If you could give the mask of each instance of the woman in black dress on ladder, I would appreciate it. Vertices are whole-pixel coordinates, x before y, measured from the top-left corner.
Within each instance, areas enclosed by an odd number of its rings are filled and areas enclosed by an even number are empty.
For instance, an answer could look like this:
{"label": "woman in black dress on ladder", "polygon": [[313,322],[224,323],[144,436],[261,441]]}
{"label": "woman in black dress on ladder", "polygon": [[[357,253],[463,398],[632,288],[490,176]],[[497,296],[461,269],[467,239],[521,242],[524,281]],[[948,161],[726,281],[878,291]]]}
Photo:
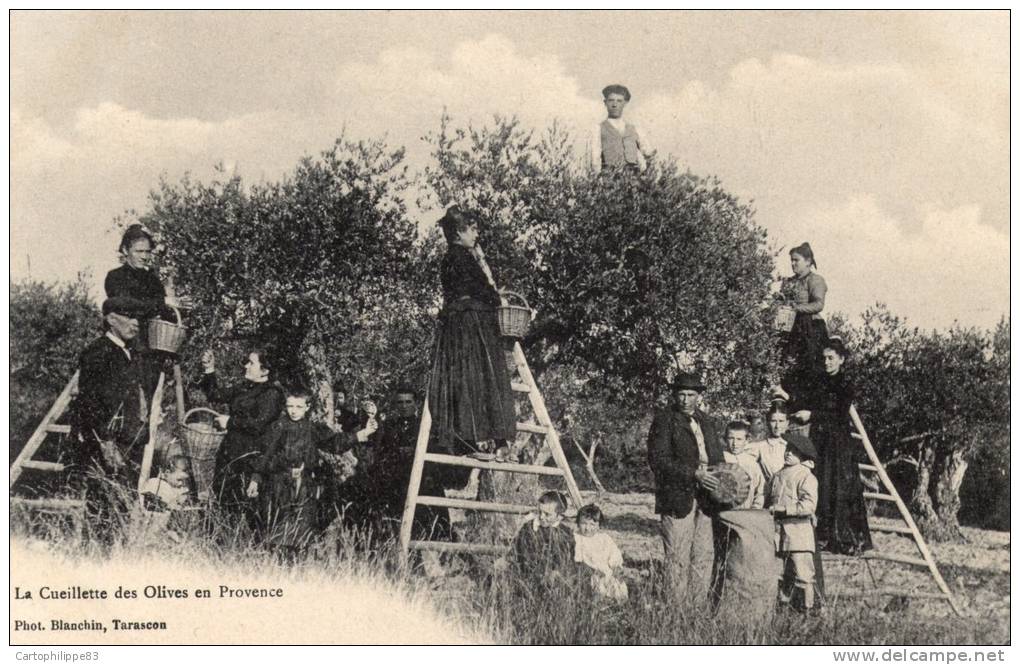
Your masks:
{"label": "woman in black dress on ladder", "polygon": [[496,310],[501,300],[477,242],[478,233],[476,217],[454,205],[439,222],[448,243],[448,251],[442,262],[441,272],[444,306],[439,318],[429,386],[429,407],[440,446],[452,454],[487,453],[501,448],[516,436],[515,413],[509,373],[504,356]]}
{"label": "woman in black dress on ladder", "polygon": [[834,337],[826,341],[821,354],[825,373],[816,386],[805,393],[791,395],[791,409],[798,409],[796,416],[811,423],[810,437],[818,452],[814,473],[818,479],[818,494],[816,538],[819,551],[855,555],[873,548],[858,466],[861,445],[850,436],[849,410],[854,400],[854,388],[843,367],[848,355],[841,339]]}

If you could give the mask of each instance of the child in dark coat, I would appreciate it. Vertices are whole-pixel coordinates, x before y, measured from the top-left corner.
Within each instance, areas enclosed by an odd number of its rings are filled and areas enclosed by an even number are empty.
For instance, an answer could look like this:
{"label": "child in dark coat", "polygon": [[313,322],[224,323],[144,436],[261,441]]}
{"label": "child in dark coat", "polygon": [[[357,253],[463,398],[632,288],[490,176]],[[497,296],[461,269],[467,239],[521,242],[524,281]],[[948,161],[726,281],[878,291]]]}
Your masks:
{"label": "child in dark coat", "polygon": [[260,505],[266,530],[266,543],[286,556],[291,558],[305,549],[312,539],[316,530],[319,494],[316,473],[320,449],[335,454],[342,454],[359,442],[365,443],[378,426],[374,419],[356,433],[334,432],[322,423],[309,421],[306,417],[311,397],[306,389],[289,390],[285,405],[287,416],[276,421],[267,434],[266,447],[247,489],[247,495],[252,498],[261,497]]}
{"label": "child in dark coat", "polygon": [[549,491],[542,494],[538,502],[538,515],[524,523],[513,540],[511,551],[511,561],[516,576],[522,581],[533,583],[541,588],[561,581],[575,571],[575,541],[573,531],[563,523],[563,514],[566,509],[566,501],[561,492]]}

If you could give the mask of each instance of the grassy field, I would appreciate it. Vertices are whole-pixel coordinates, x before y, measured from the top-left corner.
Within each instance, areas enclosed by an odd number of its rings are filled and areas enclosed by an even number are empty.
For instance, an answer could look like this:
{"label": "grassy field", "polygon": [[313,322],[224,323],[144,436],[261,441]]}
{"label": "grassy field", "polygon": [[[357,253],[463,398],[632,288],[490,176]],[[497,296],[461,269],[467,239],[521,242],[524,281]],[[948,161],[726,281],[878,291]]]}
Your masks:
{"label": "grassy field", "polygon": [[[295,565],[281,565],[269,554],[246,546],[242,534],[219,534],[215,541],[197,534],[176,543],[134,520],[127,525],[127,540],[104,553],[71,533],[33,518],[12,518],[12,586],[28,571],[44,570],[51,585],[92,578],[142,586],[153,578],[192,587],[208,581],[241,586],[280,586],[288,590],[287,602],[251,606],[251,622],[275,621],[274,630],[262,632],[224,620],[214,605],[181,605],[176,611],[199,612],[186,618],[203,626],[188,639],[199,643],[214,641],[272,643],[304,642],[570,644],[1003,644],[1009,641],[1009,533],[967,530],[970,543],[933,546],[941,570],[965,608],[967,618],[956,618],[945,603],[930,601],[860,600],[843,597],[844,591],[872,588],[871,575],[884,585],[918,589],[935,588],[926,574],[900,565],[872,562],[870,574],[862,560],[838,560],[825,563],[831,604],[823,615],[807,617],[783,611],[752,617],[728,612],[714,617],[699,599],[664,597],[658,524],[650,494],[609,494],[599,501],[607,516],[606,527],[624,552],[631,599],[624,605],[607,604],[569,587],[534,593],[502,575],[490,575],[490,562],[455,559],[411,571],[399,565],[392,541],[371,539],[366,534],[334,529],[309,558]],[[877,533],[876,547],[908,555],[914,547],[904,537]]]}

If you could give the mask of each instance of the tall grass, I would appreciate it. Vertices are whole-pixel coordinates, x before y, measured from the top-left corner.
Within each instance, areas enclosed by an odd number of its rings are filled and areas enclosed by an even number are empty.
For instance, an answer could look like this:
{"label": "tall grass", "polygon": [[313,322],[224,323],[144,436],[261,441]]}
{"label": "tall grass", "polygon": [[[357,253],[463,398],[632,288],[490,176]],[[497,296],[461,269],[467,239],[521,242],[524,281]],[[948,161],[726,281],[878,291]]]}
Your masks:
{"label": "tall grass", "polygon": [[[547,585],[530,584],[508,572],[494,573],[490,562],[457,556],[445,558],[440,572],[417,557],[405,566],[391,534],[335,524],[297,560],[284,562],[274,553],[255,544],[246,528],[213,508],[176,523],[180,536],[168,537],[165,517],[140,511],[127,493],[121,498],[124,509],[116,514],[115,537],[105,545],[91,527],[76,531],[65,518],[32,513],[12,513],[12,530],[17,541],[42,541],[50,554],[77,562],[159,561],[175,569],[228,571],[241,579],[271,579],[326,591],[359,588],[399,598],[415,612],[437,617],[437,625],[457,626],[436,637],[436,641],[475,641],[511,644],[727,644],[758,645],[819,644],[982,644],[1008,642],[1008,628],[991,617],[927,618],[908,611],[883,611],[882,604],[842,601],[816,616],[766,609],[753,616],[737,602],[716,613],[704,599],[671,595],[659,566],[631,575],[629,601],[619,604],[599,599],[577,580]],[[365,641],[393,641],[393,634],[363,637]],[[351,612],[358,612],[359,598],[351,598]]]}

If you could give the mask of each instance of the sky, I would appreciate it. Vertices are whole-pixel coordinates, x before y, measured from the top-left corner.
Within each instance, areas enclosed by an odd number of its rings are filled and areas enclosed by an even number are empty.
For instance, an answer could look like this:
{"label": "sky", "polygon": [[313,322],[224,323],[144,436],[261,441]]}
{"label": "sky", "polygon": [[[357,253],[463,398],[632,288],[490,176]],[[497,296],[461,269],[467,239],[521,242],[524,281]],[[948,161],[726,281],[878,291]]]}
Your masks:
{"label": "sky", "polygon": [[[162,177],[208,179],[220,161],[250,182],[279,179],[303,157],[327,149],[342,132],[351,138],[382,138],[407,147],[410,164],[421,167],[429,156],[422,136],[436,129],[444,107],[459,123],[512,114],[536,129],[558,122],[580,137],[604,117],[600,89],[610,82],[626,83],[634,96],[624,115],[645,133],[656,150],[700,175],[717,175],[725,188],[752,204],[776,251],[810,241],[829,290],[826,311],[855,315],[878,301],[922,328],[993,326],[1009,309],[1009,17],[1007,11],[961,12],[42,12],[13,11],[10,19],[11,95],[10,259],[12,279],[68,280],[81,270],[90,270],[97,299],[105,273],[117,265],[115,218],[129,210],[144,211],[148,193]],[[791,273],[783,258],[779,274]]]}

